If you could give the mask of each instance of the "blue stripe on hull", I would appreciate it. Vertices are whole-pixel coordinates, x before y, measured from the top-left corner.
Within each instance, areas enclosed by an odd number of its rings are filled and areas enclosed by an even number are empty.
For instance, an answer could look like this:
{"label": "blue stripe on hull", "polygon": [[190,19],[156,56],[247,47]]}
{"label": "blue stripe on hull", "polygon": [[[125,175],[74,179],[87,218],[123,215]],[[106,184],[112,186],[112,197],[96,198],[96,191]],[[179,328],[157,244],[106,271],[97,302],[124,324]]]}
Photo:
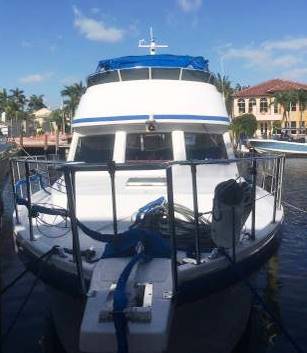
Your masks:
{"label": "blue stripe on hull", "polygon": [[[73,120],[73,125],[82,123],[103,122],[113,122],[134,121],[145,120],[149,119],[150,115],[138,115],[136,116],[123,116],[101,117],[77,118]],[[188,115],[154,115],[155,120],[190,120],[207,121],[211,121],[222,122],[228,124],[229,122],[229,118],[225,116],[210,116]]]}

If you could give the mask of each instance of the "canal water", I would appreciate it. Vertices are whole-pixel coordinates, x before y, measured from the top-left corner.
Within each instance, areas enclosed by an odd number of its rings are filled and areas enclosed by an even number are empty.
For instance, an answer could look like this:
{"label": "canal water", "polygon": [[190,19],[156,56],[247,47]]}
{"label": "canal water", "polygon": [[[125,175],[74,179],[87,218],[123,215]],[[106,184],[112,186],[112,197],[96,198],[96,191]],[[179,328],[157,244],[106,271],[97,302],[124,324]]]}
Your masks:
{"label": "canal water", "polygon": [[[300,212],[289,206],[285,206],[285,221],[282,227],[282,239],[280,247],[277,253],[253,279],[253,285],[261,295],[266,304],[304,351],[307,352],[307,213]],[[242,339],[233,353],[291,353],[295,351],[285,336],[281,333],[279,328],[264,311],[259,303],[253,302],[249,323]],[[38,341],[44,332],[45,318],[48,313],[45,303],[45,293],[42,285],[38,285],[35,290],[8,341],[2,348],[3,353],[27,352],[32,353],[42,352]],[[307,211],[307,159],[301,159],[291,158],[286,161],[283,199],[287,202]],[[11,231],[9,222],[5,222],[1,238],[1,263],[2,277],[13,278],[23,267],[14,253],[9,235]],[[19,288],[11,295],[7,294],[1,299],[2,309],[2,329],[7,328],[33,281],[33,277],[30,275],[18,284]],[[198,351],[186,353],[211,353],[200,346]],[[5,201],[9,202],[9,188],[5,192]]]}
{"label": "canal water", "polygon": [[[282,240],[278,252],[264,267],[257,275],[253,282],[254,287],[256,287],[267,305],[300,346],[303,352],[307,352],[307,214],[285,205],[285,221],[282,227]],[[253,304],[251,313],[250,321],[240,346],[234,353],[291,353],[295,351],[289,342],[281,332],[276,324],[265,313],[257,302]],[[307,159],[299,158],[288,158],[286,162],[284,179],[283,200],[288,203],[307,211]]]}

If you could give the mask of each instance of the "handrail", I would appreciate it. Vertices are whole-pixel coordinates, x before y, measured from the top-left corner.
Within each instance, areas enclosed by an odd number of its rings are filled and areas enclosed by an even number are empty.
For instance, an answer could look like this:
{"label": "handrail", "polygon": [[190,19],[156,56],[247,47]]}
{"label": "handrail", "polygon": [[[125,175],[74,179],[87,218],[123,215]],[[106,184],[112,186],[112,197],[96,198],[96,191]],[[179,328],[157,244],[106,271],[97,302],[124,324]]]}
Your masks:
{"label": "handrail", "polygon": [[[258,175],[257,168],[263,168],[262,172],[266,175],[267,171],[266,168],[272,168],[273,172],[270,175],[270,180],[273,184],[273,188],[266,196],[271,194],[274,198],[272,223],[276,223],[276,210],[281,207],[281,199],[282,177],[285,155],[275,155],[273,156],[255,156],[244,158],[234,158],[226,160],[207,160],[173,161],[158,163],[100,163],[71,162],[48,160],[30,160],[26,158],[11,158],[12,177],[14,182],[15,201],[18,197],[16,186],[18,182],[14,173],[14,165],[24,164],[26,175],[26,189],[30,236],[30,240],[35,240],[32,225],[32,217],[36,217],[31,209],[36,210],[36,205],[31,203],[31,194],[32,190],[31,185],[33,173],[37,173],[38,167],[35,169],[29,167],[33,164],[37,165],[53,166],[55,170],[64,174],[68,205],[67,215],[70,219],[73,242],[73,257],[76,263],[81,292],[85,294],[86,290],[84,280],[78,229],[80,225],[75,213],[76,205],[76,188],[74,180],[76,172],[107,171],[110,178],[111,186],[111,205],[113,212],[113,227],[115,238],[118,231],[116,204],[116,189],[115,180],[117,171],[160,170],[164,170],[166,178],[166,191],[168,203],[168,219],[169,223],[168,227],[171,242],[172,274],[174,293],[175,295],[178,289],[178,275],[177,256],[176,229],[174,209],[173,167],[178,166],[190,166],[192,185],[192,191],[195,234],[195,254],[196,264],[202,264],[200,245],[200,237],[198,219],[199,215],[198,204],[197,177],[197,167],[204,165],[222,165],[236,163],[247,163],[247,169],[248,173],[251,177],[252,191],[251,240],[255,239],[256,200],[257,180]],[[236,258],[236,253],[235,232],[233,228],[233,262]],[[18,219],[18,208],[15,204],[16,219]],[[273,163],[257,163],[261,161],[273,161]],[[47,170],[49,173],[49,166]]]}

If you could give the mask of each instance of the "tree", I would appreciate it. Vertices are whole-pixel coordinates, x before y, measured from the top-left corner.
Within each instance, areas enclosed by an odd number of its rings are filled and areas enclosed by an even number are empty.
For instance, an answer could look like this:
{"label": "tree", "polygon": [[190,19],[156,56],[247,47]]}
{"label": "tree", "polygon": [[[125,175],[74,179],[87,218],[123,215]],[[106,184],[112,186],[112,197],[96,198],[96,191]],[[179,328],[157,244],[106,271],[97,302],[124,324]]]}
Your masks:
{"label": "tree", "polygon": [[232,117],[233,105],[233,97],[234,90],[231,85],[231,81],[229,80],[228,76],[222,75],[218,73],[214,78],[214,83],[218,91],[222,93],[224,97],[226,107],[228,115]]}
{"label": "tree", "polygon": [[230,127],[233,132],[234,137],[236,141],[238,141],[242,138],[248,138],[253,137],[253,136],[257,129],[257,122],[256,117],[252,114],[243,114],[241,115],[236,117],[232,119],[231,125]]}
{"label": "tree", "polygon": [[[18,121],[25,121],[27,117],[25,113],[25,106],[27,102],[26,96],[24,95],[24,91],[17,88],[15,89],[10,89],[11,95],[9,96],[12,103],[10,103],[10,107],[11,121],[13,121],[13,115],[15,115],[15,120],[17,131],[16,131],[17,133],[20,127],[20,125],[17,129],[18,123]],[[13,123],[12,126],[13,128]]]}
{"label": "tree", "polygon": [[44,95],[40,95],[38,96],[34,94],[30,96],[28,100],[27,110],[31,113],[33,113],[33,112],[43,108],[46,108],[46,106],[43,99]]}
{"label": "tree", "polygon": [[307,91],[299,89],[301,90],[296,91],[297,101],[299,105],[300,117],[300,121],[299,130],[301,134],[302,132],[301,130],[302,128],[303,114],[307,107]]}
{"label": "tree", "polygon": [[74,115],[76,109],[79,103],[81,97],[85,92],[86,88],[83,84],[81,80],[79,83],[73,83],[75,84],[69,86],[65,86],[65,87],[61,92],[62,97],[66,97],[68,99],[64,100],[64,106],[68,109],[71,119]]}
{"label": "tree", "polygon": [[62,110],[60,109],[55,109],[57,110],[53,110],[49,117],[50,121],[51,122],[55,122],[57,129],[57,131],[60,131],[62,123],[63,123],[63,114],[64,114]]}
{"label": "tree", "polygon": [[297,97],[297,92],[295,91],[290,90],[286,91],[276,92],[273,94],[274,100],[273,104],[274,104],[277,108],[279,104],[281,106],[283,111],[283,115],[282,119],[285,123],[285,125],[287,125],[290,112],[292,105],[297,103],[298,98]]}

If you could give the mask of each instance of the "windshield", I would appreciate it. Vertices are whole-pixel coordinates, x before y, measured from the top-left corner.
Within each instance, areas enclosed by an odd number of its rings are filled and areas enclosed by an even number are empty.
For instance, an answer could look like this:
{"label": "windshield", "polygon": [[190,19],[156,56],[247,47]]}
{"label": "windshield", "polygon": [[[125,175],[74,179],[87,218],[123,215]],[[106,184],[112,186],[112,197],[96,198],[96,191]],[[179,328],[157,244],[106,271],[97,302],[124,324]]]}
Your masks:
{"label": "windshield", "polygon": [[105,163],[109,161],[112,161],[113,157],[114,140],[115,136],[113,133],[108,135],[100,135],[84,136],[79,138],[75,155],[75,161],[81,161],[89,163]]}
{"label": "windshield", "polygon": [[227,154],[222,134],[195,133],[185,133],[186,156],[187,160],[194,160],[217,159],[227,159]]}
{"label": "windshield", "polygon": [[172,144],[171,133],[133,133],[127,135],[126,158],[126,162],[145,161],[168,161],[173,159]]}

